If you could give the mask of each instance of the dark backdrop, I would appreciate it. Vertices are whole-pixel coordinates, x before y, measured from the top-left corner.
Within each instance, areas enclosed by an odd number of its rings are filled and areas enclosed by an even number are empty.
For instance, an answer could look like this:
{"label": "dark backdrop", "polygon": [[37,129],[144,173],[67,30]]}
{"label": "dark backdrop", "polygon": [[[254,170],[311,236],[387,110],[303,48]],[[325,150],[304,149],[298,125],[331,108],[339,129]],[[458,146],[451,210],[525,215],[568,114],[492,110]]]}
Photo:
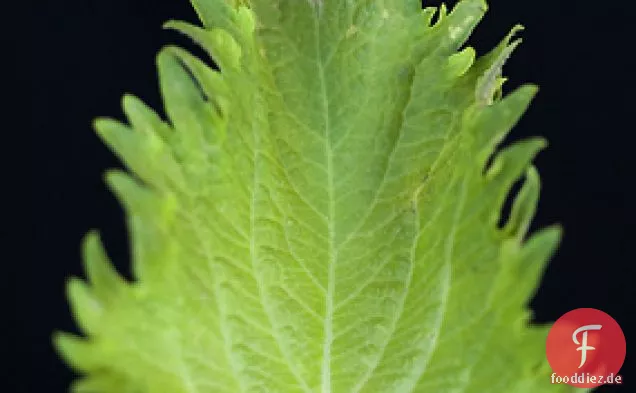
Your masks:
{"label": "dark backdrop", "polygon": [[[514,23],[521,22],[526,26],[525,41],[506,66],[505,73],[509,77],[508,90],[526,81],[540,84],[541,91],[528,113],[511,135],[512,139],[539,134],[547,137],[551,146],[535,161],[543,177],[543,192],[534,228],[560,222],[565,228],[564,242],[548,269],[541,287],[532,303],[538,322],[553,321],[567,311],[581,307],[595,307],[610,313],[623,327],[628,341],[627,361],[622,372],[628,386],[600,388],[600,392],[635,392],[634,354],[628,344],[636,329],[631,314],[635,310],[633,233],[634,207],[632,203],[633,161],[633,73],[629,61],[633,8],[627,1],[515,0],[490,0],[491,9],[469,43],[481,53],[495,45]],[[70,275],[80,275],[79,241],[90,228],[100,228],[106,245],[121,272],[128,272],[127,240],[121,209],[102,183],[103,170],[121,165],[91,131],[90,120],[101,115],[121,117],[120,98],[124,92],[135,93],[156,109],[161,107],[153,58],[162,45],[176,43],[202,53],[178,34],[161,30],[161,23],[169,19],[196,20],[187,0],[69,0],[39,4],[35,15],[31,52],[36,71],[31,74],[33,190],[32,257],[26,267],[32,288],[20,291],[19,299],[28,303],[19,305],[18,326],[29,334],[28,346],[22,349],[31,361],[26,369],[30,375],[9,391],[63,393],[73,376],[51,350],[50,335],[54,329],[75,331],[64,296],[64,281]]]}

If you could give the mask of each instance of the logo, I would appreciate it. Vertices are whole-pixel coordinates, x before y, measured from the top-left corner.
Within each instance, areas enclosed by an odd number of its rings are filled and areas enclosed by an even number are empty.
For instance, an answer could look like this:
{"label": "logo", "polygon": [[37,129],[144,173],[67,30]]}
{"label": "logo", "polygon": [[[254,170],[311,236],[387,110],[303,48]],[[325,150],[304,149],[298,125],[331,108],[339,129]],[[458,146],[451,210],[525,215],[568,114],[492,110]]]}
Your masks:
{"label": "logo", "polygon": [[581,351],[581,363],[578,368],[583,367],[587,359],[586,354],[588,350],[595,350],[596,348],[587,345],[588,341],[588,330],[600,330],[602,327],[602,325],[586,325],[588,326],[583,326],[575,330],[573,334],[572,339],[575,344],[580,344],[577,338],[577,333],[583,332],[583,344],[577,348],[577,351]]}
{"label": "logo", "polygon": [[551,379],[551,383],[565,383],[572,386],[583,388],[590,388],[608,384],[622,384],[622,378],[618,373],[623,364],[626,353],[626,344],[625,337],[619,325],[611,316],[600,310],[589,308],[580,308],[567,313],[557,320],[549,332],[546,343],[546,355],[553,372]]}

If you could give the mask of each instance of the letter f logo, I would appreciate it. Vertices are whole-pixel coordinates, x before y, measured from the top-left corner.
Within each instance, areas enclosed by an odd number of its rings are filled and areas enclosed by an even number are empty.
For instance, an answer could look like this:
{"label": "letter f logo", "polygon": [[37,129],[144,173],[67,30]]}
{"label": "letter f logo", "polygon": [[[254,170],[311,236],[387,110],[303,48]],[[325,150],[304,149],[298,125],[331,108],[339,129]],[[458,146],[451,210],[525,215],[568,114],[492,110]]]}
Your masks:
{"label": "letter f logo", "polygon": [[[577,351],[581,351],[581,362],[578,368],[580,368],[585,364],[586,360],[586,355],[588,350],[595,350],[596,348],[587,345],[588,335],[588,331],[593,330],[600,330],[602,327],[602,325],[588,325],[577,328],[572,335],[572,339],[574,343],[581,346],[577,348]],[[582,343],[578,341],[577,336],[579,332],[583,332],[582,337]]]}
{"label": "letter f logo", "polygon": [[[617,377],[625,359],[626,351],[625,335],[617,322],[611,316],[604,312],[593,308],[580,308],[566,313],[557,320],[551,328],[546,339],[546,356],[554,374],[553,383],[565,383],[574,387],[585,388],[593,388],[612,382],[611,378]],[[596,380],[591,379],[591,374],[595,374]]]}

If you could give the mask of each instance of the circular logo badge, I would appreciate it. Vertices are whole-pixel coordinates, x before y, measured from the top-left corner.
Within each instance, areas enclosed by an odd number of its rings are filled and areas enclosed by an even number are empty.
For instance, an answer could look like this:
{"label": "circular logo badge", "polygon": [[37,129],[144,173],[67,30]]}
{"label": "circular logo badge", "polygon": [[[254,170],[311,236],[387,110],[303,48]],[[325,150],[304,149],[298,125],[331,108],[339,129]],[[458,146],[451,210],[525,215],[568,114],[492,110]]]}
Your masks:
{"label": "circular logo badge", "polygon": [[580,308],[567,313],[557,320],[549,332],[546,343],[546,353],[548,361],[553,371],[551,383],[562,383],[581,388],[590,388],[608,384],[622,384],[622,378],[618,373],[623,364],[626,353],[626,342],[625,337],[619,325],[611,316],[600,310],[589,308]]}

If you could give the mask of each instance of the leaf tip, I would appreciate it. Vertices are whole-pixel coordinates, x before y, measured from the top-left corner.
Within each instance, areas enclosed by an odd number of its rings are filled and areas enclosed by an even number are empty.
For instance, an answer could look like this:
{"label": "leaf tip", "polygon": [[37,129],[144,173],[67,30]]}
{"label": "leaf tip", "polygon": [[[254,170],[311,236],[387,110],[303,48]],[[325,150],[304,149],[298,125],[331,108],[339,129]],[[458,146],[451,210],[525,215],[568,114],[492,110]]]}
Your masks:
{"label": "leaf tip", "polygon": [[136,96],[130,93],[126,93],[122,95],[121,100],[121,105],[124,110],[129,107],[137,104],[139,100]]}
{"label": "leaf tip", "polygon": [[526,83],[519,87],[508,95],[511,105],[516,106],[523,107],[524,111],[528,107],[530,103],[536,96],[539,92],[540,88],[537,84],[530,83]]}
{"label": "leaf tip", "polygon": [[167,30],[178,30],[178,27],[180,22],[176,20],[168,20],[162,24],[161,28]]}
{"label": "leaf tip", "polygon": [[92,128],[98,133],[102,132],[102,131],[111,120],[112,119],[110,119],[106,117],[98,117],[92,120]]}

